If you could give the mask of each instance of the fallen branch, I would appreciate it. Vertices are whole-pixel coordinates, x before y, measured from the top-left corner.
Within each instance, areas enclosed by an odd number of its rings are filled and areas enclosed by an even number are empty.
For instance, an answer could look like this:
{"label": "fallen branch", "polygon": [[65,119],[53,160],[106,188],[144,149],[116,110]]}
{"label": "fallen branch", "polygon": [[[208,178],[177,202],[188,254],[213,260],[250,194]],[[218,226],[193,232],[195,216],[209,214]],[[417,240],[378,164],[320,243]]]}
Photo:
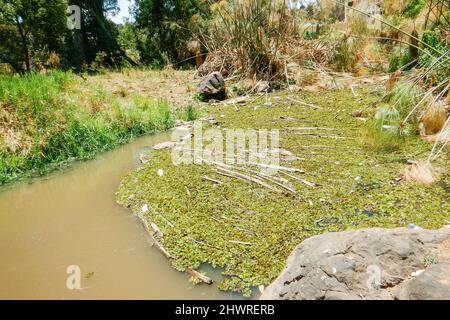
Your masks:
{"label": "fallen branch", "polygon": [[205,175],[206,176],[201,177],[205,180],[207,180],[215,183],[219,185],[222,185],[223,183],[223,182],[209,177]]}
{"label": "fallen branch", "polygon": [[240,231],[254,236],[259,237],[257,233],[253,231],[242,228],[236,226],[236,229]]}
{"label": "fallen branch", "polygon": [[303,170],[296,168],[285,167],[276,165],[271,165],[263,164],[255,162],[248,162],[248,164],[267,168],[271,169],[289,171],[287,172],[305,173]]}
{"label": "fallen branch", "polygon": [[318,133],[303,133],[295,132],[294,135],[304,136],[308,136],[320,138],[326,138],[343,139],[350,139],[352,138],[344,137],[340,136],[336,134]]}
{"label": "fallen branch", "polygon": [[303,105],[310,107],[317,110],[321,110],[324,109],[315,105],[304,102],[290,97],[287,97],[287,99],[293,102]]}
{"label": "fallen branch", "polygon": [[282,172],[281,173],[286,175],[287,176],[297,180],[309,186],[314,187],[318,187],[319,185],[315,183],[310,182],[306,180],[289,174],[285,172],[280,171]]}
{"label": "fallen branch", "polygon": [[210,285],[211,284],[213,283],[213,280],[205,275],[193,269],[189,268],[187,270],[186,268],[186,273],[187,273],[197,278],[203,282]]}
{"label": "fallen branch", "polygon": [[253,244],[249,242],[237,241],[233,240],[229,240],[228,242],[238,244],[251,245]]}
{"label": "fallen branch", "polygon": [[319,130],[332,131],[337,130],[333,128],[317,127],[287,127],[284,129],[291,130],[307,130],[305,131],[312,130]]}
{"label": "fallen branch", "polygon": [[258,179],[248,175],[238,172],[230,170],[223,168],[217,168],[225,173],[230,175],[235,178],[239,178],[245,180],[253,182],[269,189],[275,192],[280,194],[284,194],[284,192],[283,191],[268,184]]}
{"label": "fallen branch", "polygon": [[161,243],[156,240],[156,239],[150,231],[151,228],[153,231],[153,227],[150,226],[146,220],[141,217],[140,221],[141,220],[146,230],[148,235],[150,236],[152,240],[154,245],[156,245],[156,247],[167,259],[171,259],[172,257],[170,254],[164,247]]}
{"label": "fallen branch", "polygon": [[283,184],[272,179],[266,175],[261,174],[257,174],[257,176],[261,178],[271,182],[295,194],[298,192],[294,189],[290,188],[290,187]]}
{"label": "fallen branch", "polygon": [[216,246],[200,241],[195,239],[189,236],[185,237],[196,243],[212,248],[221,250],[223,248],[217,247]]}
{"label": "fallen branch", "polygon": [[164,236],[163,232],[161,230],[156,224],[152,222],[150,225],[153,231],[159,238],[163,238]]}

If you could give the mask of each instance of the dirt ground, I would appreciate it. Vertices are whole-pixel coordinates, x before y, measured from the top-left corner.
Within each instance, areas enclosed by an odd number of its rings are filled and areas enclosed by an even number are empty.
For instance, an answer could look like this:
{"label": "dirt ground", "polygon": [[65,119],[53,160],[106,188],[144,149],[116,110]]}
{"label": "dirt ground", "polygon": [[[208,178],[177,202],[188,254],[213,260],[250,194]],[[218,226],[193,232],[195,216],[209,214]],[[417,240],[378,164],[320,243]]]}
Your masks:
{"label": "dirt ground", "polygon": [[88,77],[86,81],[87,86],[100,85],[107,91],[123,97],[134,95],[149,97],[159,98],[167,100],[171,106],[178,107],[182,107],[194,103],[193,97],[198,80],[195,76],[195,71],[191,70],[185,71],[167,69],[159,71],[149,70],[131,70],[127,69],[120,72],[110,72],[103,74]]}

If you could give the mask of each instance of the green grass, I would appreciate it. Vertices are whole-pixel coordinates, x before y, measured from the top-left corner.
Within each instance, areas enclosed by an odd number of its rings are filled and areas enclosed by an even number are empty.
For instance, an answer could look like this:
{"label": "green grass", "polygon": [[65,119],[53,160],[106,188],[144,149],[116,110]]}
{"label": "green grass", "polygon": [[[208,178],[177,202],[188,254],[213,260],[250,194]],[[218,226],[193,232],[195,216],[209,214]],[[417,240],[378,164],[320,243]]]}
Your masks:
{"label": "green grass", "polygon": [[[93,88],[85,88],[78,78],[68,73],[60,72],[53,72],[46,75],[30,74],[22,77],[12,76],[0,76],[0,184],[21,178],[44,174],[50,170],[60,167],[70,161],[81,159],[90,159],[100,152],[110,149],[140,135],[165,130],[173,126],[175,116],[167,102],[138,96],[122,99],[104,91],[101,87]],[[176,113],[182,118],[193,118],[194,110],[187,110],[184,114]]]}

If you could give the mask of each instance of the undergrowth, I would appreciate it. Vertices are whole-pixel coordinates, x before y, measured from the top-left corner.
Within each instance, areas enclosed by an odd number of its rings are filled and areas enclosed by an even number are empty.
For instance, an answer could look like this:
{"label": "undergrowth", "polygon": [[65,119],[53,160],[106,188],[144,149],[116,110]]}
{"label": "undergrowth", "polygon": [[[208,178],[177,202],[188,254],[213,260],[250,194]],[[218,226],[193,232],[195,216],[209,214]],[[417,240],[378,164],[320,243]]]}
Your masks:
{"label": "undergrowth", "polygon": [[90,159],[100,152],[107,150],[141,135],[167,129],[173,126],[175,117],[192,120],[195,116],[193,110],[173,112],[165,101],[135,96],[125,99],[120,99],[100,88],[85,88],[72,74],[61,72],[52,72],[46,75],[30,74],[22,77],[14,76],[0,76],[0,184],[24,177],[42,174],[76,159]]}

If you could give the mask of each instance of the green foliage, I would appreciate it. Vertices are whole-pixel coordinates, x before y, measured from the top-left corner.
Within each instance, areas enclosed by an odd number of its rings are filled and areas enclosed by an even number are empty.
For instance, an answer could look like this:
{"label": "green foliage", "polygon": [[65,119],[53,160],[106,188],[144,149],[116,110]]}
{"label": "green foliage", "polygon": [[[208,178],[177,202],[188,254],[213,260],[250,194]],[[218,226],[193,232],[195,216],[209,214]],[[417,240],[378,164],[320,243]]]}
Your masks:
{"label": "green foliage", "polygon": [[391,94],[389,101],[390,103],[395,104],[395,108],[400,112],[401,117],[405,117],[416,103],[418,103],[420,99],[424,93],[424,89],[418,85],[411,82],[398,82],[395,86]]}
{"label": "green foliage", "polygon": [[[450,56],[449,52],[450,48],[450,45],[445,43],[445,33],[440,30],[436,29],[437,30],[427,31],[422,35],[422,40],[424,42],[420,44],[420,65],[426,68],[431,68],[429,74],[427,78],[428,82],[434,85],[442,81],[447,78],[450,73]],[[444,55],[440,56],[435,51],[423,44],[424,43],[430,46],[443,54]],[[436,67],[435,63],[437,60],[441,61]]]}
{"label": "green foliage", "polygon": [[0,0],[0,61],[8,64],[17,72],[21,73],[35,69],[39,69],[48,60],[50,52],[61,52],[64,42],[64,38],[67,33],[66,16],[66,11],[67,5],[65,0]]}
{"label": "green foliage", "polygon": [[411,19],[415,19],[418,16],[425,6],[426,1],[424,0],[409,0],[406,6],[403,11],[404,16],[405,16]]}
{"label": "green foliage", "polygon": [[117,26],[112,22],[106,18],[107,14],[115,14],[118,10],[117,0],[72,0],[71,4],[80,6],[82,13],[81,33],[78,31],[74,31],[73,36],[67,39],[67,52],[69,66],[74,66],[79,72],[83,64],[90,64],[94,62],[100,52],[104,53],[103,62],[104,66],[112,68],[119,67],[126,62],[133,65],[135,63],[130,59],[119,45],[117,39],[119,32]]}
{"label": "green foliage", "polygon": [[360,41],[352,37],[348,37],[347,35],[343,35],[342,38],[338,39],[335,48],[334,46],[334,51],[332,61],[337,67],[338,69],[346,71],[352,70],[355,66],[358,59],[357,55],[358,55],[360,48]]}
{"label": "green foliage", "polygon": [[136,28],[140,35],[137,39],[137,48],[139,51],[142,62],[159,68],[170,62],[176,64],[186,62],[190,55],[187,50],[186,42],[192,38],[194,31],[202,25],[204,19],[208,18],[209,10],[208,1],[200,0],[173,0],[169,1],[161,0],[137,0],[134,7],[134,16],[136,20]]}
{"label": "green foliage", "polygon": [[388,59],[389,63],[389,70],[390,72],[394,72],[405,67],[406,66],[411,63],[411,57],[408,48],[405,48],[397,47],[393,49],[389,55]]}
{"label": "green foliage", "polygon": [[189,104],[186,109],[186,120],[188,121],[192,121],[197,119],[198,117],[198,113],[196,109],[190,104]]}
{"label": "green foliage", "polygon": [[174,119],[167,102],[138,97],[134,97],[131,101],[118,100],[99,89],[95,90],[87,101],[91,108],[87,108],[83,103],[83,95],[70,87],[69,82],[74,80],[71,75],[61,72],[53,72],[45,76],[33,73],[23,77],[4,76],[0,77],[0,183],[4,183],[21,177],[43,173],[68,161],[75,159],[90,159],[98,153],[130,140],[131,138],[160,130],[164,130],[173,126]]}

